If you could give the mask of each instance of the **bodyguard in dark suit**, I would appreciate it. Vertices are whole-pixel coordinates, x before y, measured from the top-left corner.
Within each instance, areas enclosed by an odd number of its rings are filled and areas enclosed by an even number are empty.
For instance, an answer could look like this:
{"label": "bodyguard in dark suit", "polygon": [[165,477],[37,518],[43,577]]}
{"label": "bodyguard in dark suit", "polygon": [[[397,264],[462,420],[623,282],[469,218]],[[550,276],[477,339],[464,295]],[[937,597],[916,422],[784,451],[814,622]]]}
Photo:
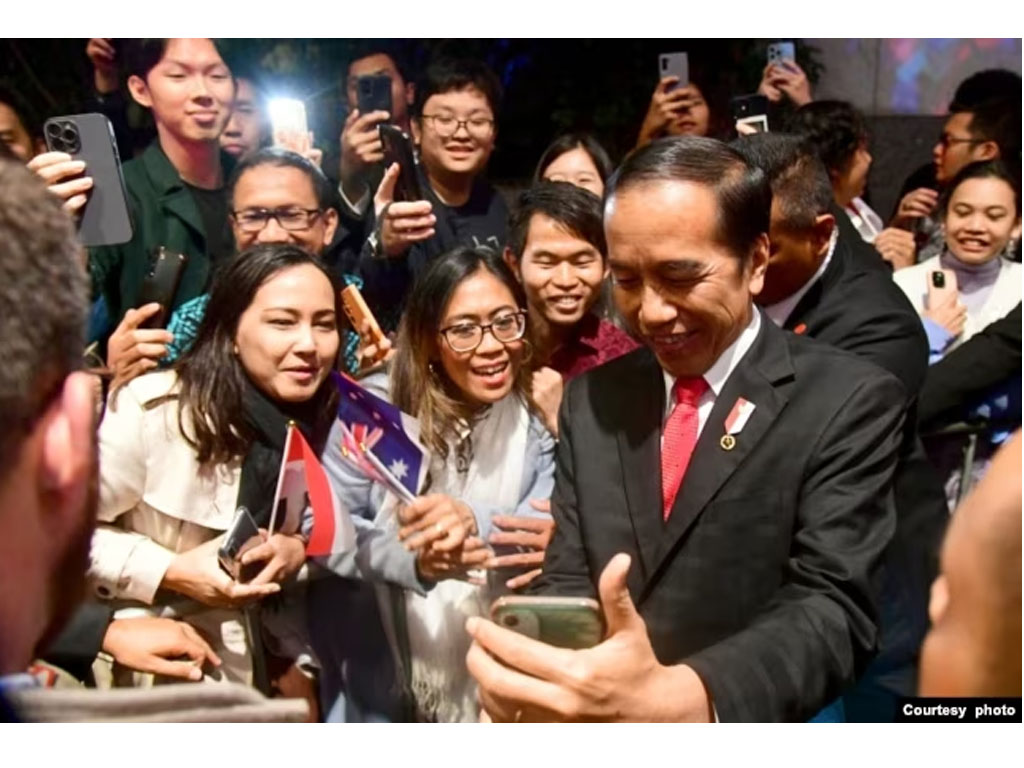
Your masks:
{"label": "bodyguard in dark suit", "polygon": [[928,365],[928,342],[916,312],[875,255],[866,257],[854,247],[864,242],[855,232],[852,241],[832,213],[831,188],[826,170],[812,151],[795,137],[778,134],[763,134],[734,141],[737,150],[768,175],[772,187],[771,252],[764,289],[757,299],[774,323],[866,358],[896,375],[906,388],[908,412],[893,484],[898,529],[885,555],[885,571],[881,587],[881,650],[858,685],[844,697],[846,719],[858,721],[891,721],[895,716],[898,697],[916,695],[918,652],[928,627],[927,607],[931,585],[938,573],[938,553],[948,516],[942,484],[927,459],[919,439],[914,411]]}
{"label": "bodyguard in dark suit", "polygon": [[[630,156],[608,186],[605,222],[617,308],[648,346],[592,371],[568,385],[562,404],[556,485],[551,503],[557,524],[538,586],[550,595],[595,595],[599,576],[617,553],[629,553],[632,565],[625,580],[650,640],[625,658],[613,654],[625,626],[608,604],[607,573],[600,589],[612,632],[607,641],[574,657],[480,621],[470,623],[477,644],[467,657],[488,712],[513,719],[651,719],[747,721],[806,720],[839,695],[871,658],[878,637],[871,581],[895,526],[890,492],[907,395],[898,379],[870,362],[777,328],[752,305],[768,265],[770,192],[766,176],[723,143],[688,136],[656,142]],[[700,391],[695,403],[679,392]]]}

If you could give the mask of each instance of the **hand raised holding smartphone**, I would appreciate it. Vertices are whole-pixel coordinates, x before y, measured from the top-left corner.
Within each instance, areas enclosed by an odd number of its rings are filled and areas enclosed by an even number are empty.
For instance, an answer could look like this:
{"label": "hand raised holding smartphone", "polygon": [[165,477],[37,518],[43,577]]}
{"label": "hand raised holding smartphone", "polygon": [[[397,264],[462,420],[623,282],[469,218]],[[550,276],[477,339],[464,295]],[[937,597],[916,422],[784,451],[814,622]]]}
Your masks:
{"label": "hand raised holding smartphone", "polygon": [[387,256],[393,257],[402,255],[414,244],[428,239],[434,235],[436,222],[431,203],[425,199],[412,202],[396,201],[394,195],[401,168],[398,163],[393,163],[387,170],[374,198],[375,209],[380,233],[380,250]]}

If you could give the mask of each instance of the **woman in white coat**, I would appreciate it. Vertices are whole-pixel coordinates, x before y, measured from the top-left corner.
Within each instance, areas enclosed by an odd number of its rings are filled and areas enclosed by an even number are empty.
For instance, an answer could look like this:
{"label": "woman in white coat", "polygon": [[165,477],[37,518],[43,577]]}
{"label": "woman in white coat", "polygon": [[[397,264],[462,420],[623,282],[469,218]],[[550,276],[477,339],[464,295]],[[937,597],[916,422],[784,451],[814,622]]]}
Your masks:
{"label": "woman in white coat", "polygon": [[[222,662],[203,670],[207,677],[250,683],[253,677],[250,639],[243,625],[241,607],[276,593],[306,562],[303,533],[275,533],[244,556],[243,562],[256,565],[259,573],[246,584],[236,582],[219,567],[216,551],[239,506],[247,507],[260,527],[268,526],[289,421],[296,423],[313,449],[321,451],[335,417],[337,390],[327,377],[338,359],[340,308],[337,289],[321,261],[293,245],[255,246],[234,259],[217,279],[194,345],[171,370],[142,375],[113,395],[100,429],[100,487],[99,526],[93,538],[89,576],[96,596],[114,603],[119,615],[178,615],[207,639]],[[378,576],[404,582],[403,573],[414,573],[411,556],[392,536],[393,546],[377,544],[397,553]],[[115,668],[113,684],[141,685],[151,682]],[[279,635],[278,656],[298,648]],[[291,639],[306,636],[301,617]]]}

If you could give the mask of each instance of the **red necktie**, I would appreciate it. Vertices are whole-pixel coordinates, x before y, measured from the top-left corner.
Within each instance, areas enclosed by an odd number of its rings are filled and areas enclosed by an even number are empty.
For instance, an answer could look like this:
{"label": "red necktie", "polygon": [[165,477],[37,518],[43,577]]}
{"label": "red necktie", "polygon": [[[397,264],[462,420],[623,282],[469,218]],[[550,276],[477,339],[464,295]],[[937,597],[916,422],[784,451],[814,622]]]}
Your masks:
{"label": "red necktie", "polygon": [[675,405],[666,422],[664,428],[661,456],[663,519],[667,521],[691,456],[697,441],[698,427],[698,403],[701,396],[707,388],[707,384],[703,377],[690,379],[677,379],[673,385],[672,394]]}

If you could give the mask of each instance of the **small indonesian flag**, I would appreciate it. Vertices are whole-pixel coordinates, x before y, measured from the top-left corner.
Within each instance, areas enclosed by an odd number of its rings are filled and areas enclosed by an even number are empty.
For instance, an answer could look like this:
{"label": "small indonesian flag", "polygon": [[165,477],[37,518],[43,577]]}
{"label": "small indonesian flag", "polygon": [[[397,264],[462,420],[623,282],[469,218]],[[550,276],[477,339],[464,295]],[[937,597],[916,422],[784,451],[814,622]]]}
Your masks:
{"label": "small indonesian flag", "polygon": [[750,418],[756,407],[754,404],[741,397],[737,399],[725,422],[726,435],[734,435],[739,434]]}
{"label": "small indonesian flag", "polygon": [[270,531],[275,532],[275,521],[281,519],[280,532],[293,533],[299,530],[303,513],[307,507],[312,510],[313,525],[306,551],[307,556],[324,556],[351,549],[355,546],[355,531],[349,512],[334,495],[323,467],[297,427],[291,423],[288,430],[284,456],[272,513]]}

